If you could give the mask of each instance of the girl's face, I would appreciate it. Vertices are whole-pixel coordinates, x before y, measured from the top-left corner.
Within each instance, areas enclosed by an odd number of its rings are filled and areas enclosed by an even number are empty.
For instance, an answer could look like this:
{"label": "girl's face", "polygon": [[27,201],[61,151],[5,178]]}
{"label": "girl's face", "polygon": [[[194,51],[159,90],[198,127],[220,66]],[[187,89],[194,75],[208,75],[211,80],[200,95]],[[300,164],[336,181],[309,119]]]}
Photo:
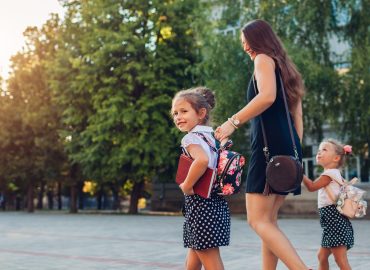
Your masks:
{"label": "girl's face", "polygon": [[205,116],[206,110],[205,108],[200,109],[199,113],[198,114],[194,108],[193,108],[189,102],[182,98],[174,100],[174,101],[172,105],[172,115],[176,126],[180,131],[184,132],[188,132],[192,130],[195,126],[201,123]]}
{"label": "girl's face", "polygon": [[252,61],[255,59],[256,55],[256,53],[249,47],[248,43],[245,38],[243,32],[241,35],[241,41],[243,46],[243,50],[249,55]]}
{"label": "girl's face", "polygon": [[316,156],[316,163],[326,169],[331,168],[336,168],[338,167],[338,163],[340,159],[340,156],[335,152],[335,148],[333,144],[326,142],[324,142],[320,144],[319,149]]}

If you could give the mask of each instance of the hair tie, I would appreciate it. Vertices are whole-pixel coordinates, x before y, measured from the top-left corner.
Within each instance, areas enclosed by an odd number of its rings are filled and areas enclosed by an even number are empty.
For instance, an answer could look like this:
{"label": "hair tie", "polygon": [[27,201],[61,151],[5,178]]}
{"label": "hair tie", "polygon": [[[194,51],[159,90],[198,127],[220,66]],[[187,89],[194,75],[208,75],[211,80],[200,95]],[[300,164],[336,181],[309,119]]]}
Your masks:
{"label": "hair tie", "polygon": [[352,152],[352,146],[350,145],[344,145],[343,148],[345,155],[350,155]]}

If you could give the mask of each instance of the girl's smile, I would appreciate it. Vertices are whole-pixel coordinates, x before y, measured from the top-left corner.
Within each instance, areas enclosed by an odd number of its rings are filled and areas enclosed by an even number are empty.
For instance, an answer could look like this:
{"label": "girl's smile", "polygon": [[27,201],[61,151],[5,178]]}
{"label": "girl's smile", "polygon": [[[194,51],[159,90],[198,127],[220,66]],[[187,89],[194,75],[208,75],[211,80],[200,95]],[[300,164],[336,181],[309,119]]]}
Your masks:
{"label": "girl's smile", "polygon": [[184,132],[188,132],[192,130],[195,126],[199,124],[204,117],[204,115],[202,118],[202,113],[197,113],[195,109],[191,106],[191,104],[184,99],[178,99],[173,102],[172,110],[172,114],[175,124],[180,131]]}

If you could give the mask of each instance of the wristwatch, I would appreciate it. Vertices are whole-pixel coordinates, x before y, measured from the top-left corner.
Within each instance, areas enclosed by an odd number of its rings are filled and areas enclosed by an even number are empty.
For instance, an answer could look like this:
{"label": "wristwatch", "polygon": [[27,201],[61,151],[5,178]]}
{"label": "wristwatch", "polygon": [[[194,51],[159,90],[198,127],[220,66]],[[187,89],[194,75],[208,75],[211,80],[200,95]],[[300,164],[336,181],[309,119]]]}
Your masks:
{"label": "wristwatch", "polygon": [[239,123],[240,125],[240,120],[235,117],[237,116],[233,115],[231,118],[232,123],[236,126],[238,127]]}
{"label": "wristwatch", "polygon": [[239,120],[235,118],[235,115],[230,118],[228,118],[229,123],[236,129],[238,129],[238,124],[240,124],[240,121]]}

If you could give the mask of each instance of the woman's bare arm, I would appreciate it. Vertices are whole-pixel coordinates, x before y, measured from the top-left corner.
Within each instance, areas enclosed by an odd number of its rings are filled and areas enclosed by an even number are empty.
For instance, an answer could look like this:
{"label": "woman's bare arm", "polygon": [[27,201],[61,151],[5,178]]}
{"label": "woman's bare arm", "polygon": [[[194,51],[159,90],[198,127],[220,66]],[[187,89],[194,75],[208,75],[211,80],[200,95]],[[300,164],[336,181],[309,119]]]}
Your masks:
{"label": "woman's bare arm", "polygon": [[302,101],[300,98],[296,105],[295,109],[293,113],[293,117],[294,125],[301,142],[302,142],[303,136],[303,118],[302,105]]}
{"label": "woman's bare arm", "polygon": [[273,60],[268,56],[264,54],[260,54],[256,56],[254,61],[255,65],[255,75],[257,83],[258,91],[257,95],[243,108],[239,112],[234,115],[240,122],[242,124],[248,121],[252,118],[260,114],[273,104],[276,98],[276,89],[275,68],[275,64]]}
{"label": "woman's bare arm", "polygon": [[[256,56],[254,61],[255,67],[255,75],[257,83],[258,88],[258,92],[256,96],[244,107],[240,111],[235,114],[235,118],[239,120],[241,125],[254,117],[259,115],[272,105],[276,98],[276,89],[275,68],[275,64],[272,58],[264,54],[260,54]],[[234,132],[235,129],[228,120],[221,125],[220,130],[220,134],[216,129],[216,138],[219,140],[223,140],[228,137]]]}

